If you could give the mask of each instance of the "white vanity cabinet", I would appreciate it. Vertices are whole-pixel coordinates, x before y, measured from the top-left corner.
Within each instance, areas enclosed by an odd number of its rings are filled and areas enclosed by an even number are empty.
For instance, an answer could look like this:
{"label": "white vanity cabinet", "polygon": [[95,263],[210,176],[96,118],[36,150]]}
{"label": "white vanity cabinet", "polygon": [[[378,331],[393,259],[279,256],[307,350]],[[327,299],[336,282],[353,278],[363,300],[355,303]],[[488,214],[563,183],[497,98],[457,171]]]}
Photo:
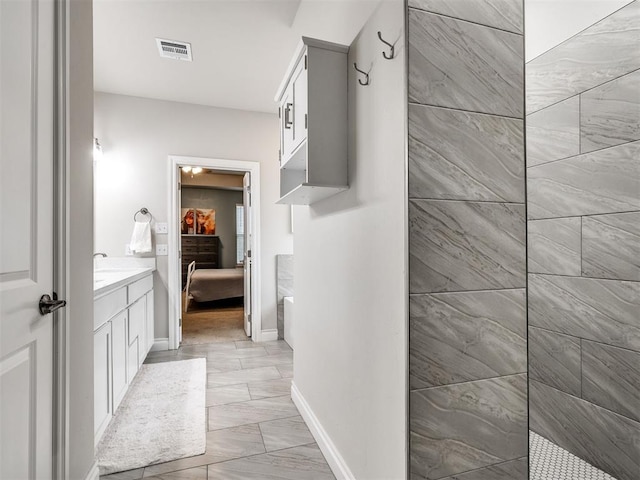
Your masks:
{"label": "white vanity cabinet", "polygon": [[145,274],[134,275],[128,283],[126,278],[115,285],[115,289],[104,293],[98,293],[94,301],[94,438],[96,446],[125,395],[128,388],[154,343],[153,277],[151,270]]}
{"label": "white vanity cabinet", "polygon": [[127,376],[127,363],[126,363],[128,347],[127,336],[127,326],[128,316],[126,310],[113,317],[111,321],[111,330],[112,374],[113,402],[113,411],[117,410],[127,390],[128,385]]}
{"label": "white vanity cabinet", "polygon": [[113,411],[111,372],[111,324],[107,322],[94,332],[94,432],[101,436],[112,417]]}
{"label": "white vanity cabinet", "polygon": [[279,105],[280,131],[280,199],[277,203],[307,205],[348,189],[347,160],[348,149],[347,98],[347,59],[348,47],[303,36],[275,98]]}

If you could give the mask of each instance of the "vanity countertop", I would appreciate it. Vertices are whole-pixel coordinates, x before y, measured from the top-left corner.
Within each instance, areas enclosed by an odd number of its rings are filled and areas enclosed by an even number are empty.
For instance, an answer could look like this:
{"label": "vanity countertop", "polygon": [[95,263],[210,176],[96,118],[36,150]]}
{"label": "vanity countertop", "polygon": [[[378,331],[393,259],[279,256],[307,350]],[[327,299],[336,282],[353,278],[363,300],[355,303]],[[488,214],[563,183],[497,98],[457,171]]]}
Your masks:
{"label": "vanity countertop", "polygon": [[108,258],[98,263],[94,271],[94,298],[98,297],[134,282],[152,273],[156,268],[155,263],[155,259],[131,259],[139,261],[129,261],[126,259]]}

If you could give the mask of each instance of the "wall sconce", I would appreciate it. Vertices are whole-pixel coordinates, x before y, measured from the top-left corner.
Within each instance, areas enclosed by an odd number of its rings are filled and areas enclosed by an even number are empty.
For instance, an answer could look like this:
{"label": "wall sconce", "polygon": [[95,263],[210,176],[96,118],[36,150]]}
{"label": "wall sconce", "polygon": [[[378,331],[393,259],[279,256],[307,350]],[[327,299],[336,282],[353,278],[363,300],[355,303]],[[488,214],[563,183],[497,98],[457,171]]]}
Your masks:
{"label": "wall sconce", "polygon": [[99,142],[97,138],[94,138],[93,158],[94,162],[99,161],[103,156],[103,152],[102,147]]}

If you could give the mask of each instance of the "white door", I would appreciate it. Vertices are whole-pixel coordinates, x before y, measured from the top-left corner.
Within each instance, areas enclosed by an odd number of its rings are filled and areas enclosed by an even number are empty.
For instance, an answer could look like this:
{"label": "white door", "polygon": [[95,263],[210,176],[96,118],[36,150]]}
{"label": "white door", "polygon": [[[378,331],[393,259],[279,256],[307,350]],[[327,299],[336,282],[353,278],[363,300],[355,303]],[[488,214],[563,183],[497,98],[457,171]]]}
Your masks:
{"label": "white door", "polygon": [[252,230],[250,210],[251,208],[251,191],[250,172],[244,174],[243,183],[243,187],[244,241],[244,259],[243,263],[244,273],[244,328],[247,336],[251,336],[251,326],[252,304],[251,299],[252,295],[251,286],[252,260],[251,252],[252,238]]}
{"label": "white door", "polygon": [[54,2],[42,0],[9,1],[1,0],[0,5],[0,479],[53,479],[52,463],[53,455],[53,314],[41,315],[38,302],[43,294],[52,295],[53,281],[54,198],[53,193],[54,125]]}

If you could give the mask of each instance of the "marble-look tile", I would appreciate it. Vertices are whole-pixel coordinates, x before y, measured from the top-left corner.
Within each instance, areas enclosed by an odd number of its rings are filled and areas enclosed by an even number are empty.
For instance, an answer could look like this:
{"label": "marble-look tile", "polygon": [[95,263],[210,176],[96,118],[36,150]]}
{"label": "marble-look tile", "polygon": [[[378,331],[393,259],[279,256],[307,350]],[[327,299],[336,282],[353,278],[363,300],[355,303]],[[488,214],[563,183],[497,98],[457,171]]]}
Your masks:
{"label": "marble-look tile", "polygon": [[113,474],[108,475],[100,476],[100,480],[139,480],[143,478],[143,474],[144,468],[140,468],[138,469],[130,470]]}
{"label": "marble-look tile", "polygon": [[217,358],[219,359],[209,360],[207,362],[207,373],[216,373],[227,372],[231,371],[240,370],[242,366],[239,359],[223,359]]}
{"label": "marble-look tile", "polygon": [[150,364],[155,363],[159,363],[182,360],[197,358],[202,358],[206,357],[206,354],[191,353],[187,353],[180,350],[166,350],[162,351],[150,352],[145,359],[144,363]]}
{"label": "marble-look tile", "polygon": [[528,457],[523,458],[502,463],[460,474],[440,479],[442,480],[528,480]]}
{"label": "marble-look tile", "polygon": [[216,361],[216,360],[227,361],[239,359],[243,359],[266,356],[269,354],[264,347],[260,346],[261,347],[247,348],[234,348],[224,352],[212,351],[206,354],[209,362]]}
{"label": "marble-look tile", "polygon": [[524,205],[483,202],[466,202],[419,200],[409,200],[409,245],[410,293],[417,293],[514,288],[525,287],[525,220]]}
{"label": "marble-look tile", "polygon": [[143,478],[150,480],[207,480],[207,465],[198,467],[155,475],[151,476],[146,476]]}
{"label": "marble-look tile", "polygon": [[533,273],[538,273],[577,276],[581,276],[581,217],[575,217],[528,221],[528,272]]}
{"label": "marble-look tile", "polygon": [[213,388],[228,385],[240,384],[244,383],[268,380],[272,379],[281,378],[280,372],[273,366],[259,368],[238,370],[229,372],[208,374],[208,388]]}
{"label": "marble-look tile", "polygon": [[262,342],[255,342],[251,340],[238,340],[234,342],[235,344],[236,349],[255,348],[262,348]]}
{"label": "marble-look tile", "polygon": [[277,303],[277,329],[278,339],[284,339],[284,305],[283,303],[279,303],[278,305]]}
{"label": "marble-look tile", "polygon": [[227,386],[207,389],[206,394],[206,407],[212,406],[247,401],[252,399],[249,392],[248,386],[245,384],[239,384]]}
{"label": "marble-look tile", "polygon": [[238,480],[336,480],[317,445],[312,444],[250,457],[227,462],[210,465],[208,470],[210,479]]}
{"label": "marble-look tile", "polygon": [[241,359],[240,361],[244,369],[248,369],[271,366],[287,364],[291,364],[293,361],[293,351],[283,352],[266,356],[251,358]]}
{"label": "marble-look tile", "polygon": [[283,340],[277,340],[279,341],[267,342],[263,342],[262,344],[269,355],[273,355],[278,354],[285,352],[292,352],[292,348]]}
{"label": "marble-look tile", "polygon": [[415,391],[410,393],[410,464],[412,479],[437,479],[527,456],[528,444],[527,421],[527,382],[525,374],[517,375]]}
{"label": "marble-look tile", "polygon": [[611,474],[618,480],[637,480],[640,476],[640,423],[634,421],[535,381],[530,381],[530,421],[532,430],[597,467]]}
{"label": "marble-look tile", "polygon": [[581,146],[582,152],[588,152],[632,141],[640,140],[640,69],[620,78],[600,86],[581,95]]}
{"label": "marble-look tile", "polygon": [[526,162],[529,167],[568,157],[580,155],[580,97],[576,95],[568,99],[527,116],[526,121],[526,147],[527,155]]}
{"label": "marble-look tile", "polygon": [[207,432],[207,444],[205,454],[181,459],[175,461],[167,462],[146,467],[144,471],[144,478],[155,476],[171,472],[230,460],[250,455],[260,454],[266,452],[262,439],[261,433],[258,424],[245,425],[227,429]]}
{"label": "marble-look tile", "polygon": [[522,35],[511,33],[409,8],[409,102],[522,118],[523,114],[523,73],[524,67]]}
{"label": "marble-look tile", "polygon": [[602,215],[582,218],[582,275],[589,277],[619,279],[623,280],[640,281],[640,211],[622,214]]}
{"label": "marble-look tile", "polygon": [[409,351],[410,389],[417,389],[526,372],[527,368],[526,346],[526,310],[525,289],[513,290],[417,295],[410,296],[410,320]]}
{"label": "marble-look tile", "polygon": [[293,283],[293,265],[294,255],[282,254],[276,256],[276,267],[277,289],[277,304],[282,304],[284,296],[294,296]]}
{"label": "marble-look tile", "polygon": [[289,364],[291,365],[280,365],[276,366],[277,369],[282,377],[283,378],[292,378],[293,376],[293,364]]}
{"label": "marble-look tile", "polygon": [[290,417],[295,416],[299,414],[289,395],[285,396],[268,398],[233,404],[215,406],[208,409],[208,430],[218,430],[243,425]]}
{"label": "marble-look tile", "polygon": [[252,400],[263,398],[275,397],[289,395],[291,392],[291,378],[280,378],[278,379],[270,380],[259,382],[252,382],[248,384],[248,387],[250,394]]}
{"label": "marble-look tile", "polygon": [[183,355],[189,355],[199,357],[206,356],[211,353],[231,352],[235,350],[234,342],[218,342],[220,343],[197,344],[183,345],[176,351]]}
{"label": "marble-look tile", "polygon": [[414,8],[444,15],[516,33],[523,33],[523,0],[458,0],[454,1],[448,0],[408,0],[408,6]]}
{"label": "marble-look tile", "polygon": [[582,398],[588,401],[640,422],[640,352],[635,352],[628,350],[583,340],[582,344],[583,358],[583,366],[582,370],[583,380]]}
{"label": "marble-look tile", "polygon": [[527,112],[530,113],[633,71],[640,67],[640,2],[635,1],[551,50],[528,62],[526,69],[527,93]]}
{"label": "marble-look tile", "polygon": [[416,198],[516,202],[524,203],[524,125],[522,120],[419,105],[409,104],[409,198]]}
{"label": "marble-look tile", "polygon": [[630,349],[640,352],[640,282],[633,282],[530,274],[529,279],[529,325],[543,328],[590,340]]}
{"label": "marble-look tile", "polygon": [[303,419],[299,416],[289,418],[276,420],[265,422],[259,424],[265,446],[267,452],[303,445],[314,443],[314,439]]}
{"label": "marble-look tile", "polygon": [[558,161],[529,168],[527,174],[528,215],[532,219],[588,215],[631,211],[640,209],[640,142],[634,142]]}
{"label": "marble-look tile", "polygon": [[572,395],[581,397],[581,350],[580,339],[562,334],[529,326],[528,346],[529,350],[529,378],[540,381]]}

